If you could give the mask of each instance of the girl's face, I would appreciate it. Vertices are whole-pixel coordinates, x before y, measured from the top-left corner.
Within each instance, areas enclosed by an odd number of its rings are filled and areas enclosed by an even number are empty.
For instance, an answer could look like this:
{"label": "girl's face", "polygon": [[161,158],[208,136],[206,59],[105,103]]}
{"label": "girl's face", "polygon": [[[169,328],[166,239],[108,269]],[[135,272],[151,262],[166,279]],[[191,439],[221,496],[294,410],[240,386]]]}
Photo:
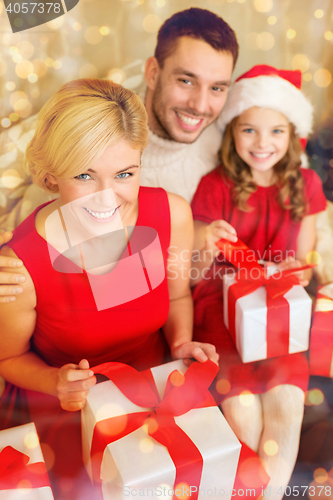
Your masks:
{"label": "girl's face", "polygon": [[286,117],[281,113],[272,109],[253,107],[245,111],[238,117],[234,130],[234,138],[236,151],[239,156],[249,167],[251,171],[253,179],[258,185],[266,185],[273,181],[274,175],[273,169],[274,165],[284,157],[288,149],[290,134],[289,123]]}
{"label": "girl's face", "polygon": [[106,148],[102,156],[89,168],[73,178],[57,178],[48,174],[49,183],[58,184],[64,217],[68,212],[68,218],[78,221],[91,235],[105,234],[110,231],[115,230],[115,226],[124,225],[130,220],[137,207],[140,174],[140,151],[132,148],[128,142],[123,139]]}

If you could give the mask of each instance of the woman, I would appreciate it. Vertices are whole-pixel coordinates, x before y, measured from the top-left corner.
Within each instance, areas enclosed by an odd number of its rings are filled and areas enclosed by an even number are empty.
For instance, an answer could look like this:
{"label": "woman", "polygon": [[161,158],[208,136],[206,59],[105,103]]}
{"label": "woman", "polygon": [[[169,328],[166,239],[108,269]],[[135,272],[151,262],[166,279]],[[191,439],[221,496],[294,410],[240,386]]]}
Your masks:
{"label": "woman", "polygon": [[[1,250],[1,255],[23,258],[25,276],[24,291],[14,303],[0,305],[0,373],[7,382],[5,402],[12,409],[15,387],[22,389],[20,401],[26,398],[30,419],[35,421],[41,442],[46,443],[54,477],[75,477],[82,473],[79,412],[71,413],[83,408],[89,389],[97,382],[90,366],[109,361],[124,362],[140,370],[159,364],[168,359],[193,358],[203,362],[209,358],[216,362],[218,357],[213,346],[192,341],[192,306],[188,274],[190,263],[181,261],[181,251],[191,251],[193,240],[193,227],[190,207],[184,200],[161,189],[139,188],[140,157],[148,139],[147,116],[143,105],[136,95],[114,83],[95,79],[82,79],[65,84],[44,106],[39,114],[36,132],[27,149],[26,163],[37,184],[55,193],[59,192],[60,198],[39,208],[15,231],[13,241]],[[112,286],[113,276],[132,254],[131,245],[141,225],[156,230],[160,244],[144,263],[148,291],[138,290],[134,299],[125,298],[113,307],[106,307],[104,299]],[[127,232],[131,237],[123,244],[119,238],[115,256],[110,261],[91,261],[91,255],[98,255],[110,239]],[[162,277],[153,284],[148,273],[158,253],[162,253]],[[5,427],[19,423],[16,415],[7,413]],[[172,271],[168,271],[168,247],[173,246]],[[77,484],[73,492],[66,482],[69,498],[80,497]],[[60,480],[56,486],[62,499],[65,494]],[[132,288],[124,283],[125,291]],[[89,273],[85,270],[89,261]]]}

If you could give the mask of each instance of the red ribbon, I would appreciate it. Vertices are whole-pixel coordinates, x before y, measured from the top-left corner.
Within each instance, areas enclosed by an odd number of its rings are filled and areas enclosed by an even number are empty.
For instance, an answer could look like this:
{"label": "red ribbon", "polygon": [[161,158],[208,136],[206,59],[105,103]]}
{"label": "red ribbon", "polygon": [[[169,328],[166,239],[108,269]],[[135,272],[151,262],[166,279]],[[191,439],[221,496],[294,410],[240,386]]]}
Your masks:
{"label": "red ribbon", "polygon": [[38,462],[29,464],[30,457],[10,446],[6,446],[0,453],[0,490],[15,489],[19,487],[22,481],[27,481],[26,485],[21,487],[42,488],[40,487],[50,486],[47,471],[44,462]]}
{"label": "red ribbon", "polygon": [[92,368],[95,373],[100,373],[107,376],[129,400],[140,407],[149,408],[149,410],[106,419],[99,422],[95,425],[91,449],[92,473],[95,481],[100,480],[100,471],[104,449],[109,444],[131,433],[148,422],[148,434],[161,444],[166,447],[176,468],[176,476],[174,486],[174,491],[180,483],[185,483],[190,486],[197,486],[196,493],[192,493],[192,499],[197,500],[202,471],[203,459],[199,450],[183,430],[177,426],[174,417],[182,415],[194,408],[215,406],[215,402],[208,390],[218,371],[218,367],[210,360],[204,363],[193,362],[185,373],[182,385],[172,385],[172,375],[180,372],[174,371],[169,375],[163,399],[160,399],[150,370],[140,373],[131,367],[120,363],[106,363]]}
{"label": "red ribbon", "polygon": [[[332,352],[333,342],[333,311],[315,311],[311,330],[310,351],[310,374],[320,376],[331,377]],[[333,300],[323,294],[321,294],[319,289],[315,300],[322,299],[331,300],[333,304]]]}
{"label": "red ribbon", "polygon": [[243,242],[239,240],[235,243],[222,239],[215,244],[222,252],[226,258],[238,269],[238,273],[236,277],[237,282],[230,286],[228,292],[228,307],[229,331],[235,343],[236,341],[236,303],[239,298],[248,295],[262,286],[265,287],[267,294],[266,302],[267,308],[267,358],[289,354],[289,303],[283,296],[295,285],[299,285],[299,280],[293,273],[314,267],[314,265],[308,265],[296,268],[285,270],[267,277],[266,270],[259,265],[255,258],[253,251],[246,246]]}

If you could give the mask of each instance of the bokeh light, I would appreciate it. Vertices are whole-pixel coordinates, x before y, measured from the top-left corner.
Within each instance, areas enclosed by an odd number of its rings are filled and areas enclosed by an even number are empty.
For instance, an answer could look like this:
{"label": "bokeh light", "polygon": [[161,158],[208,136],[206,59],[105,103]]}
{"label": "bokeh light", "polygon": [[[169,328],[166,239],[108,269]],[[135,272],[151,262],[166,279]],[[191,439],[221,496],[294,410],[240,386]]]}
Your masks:
{"label": "bokeh light", "polygon": [[110,33],[110,29],[106,26],[102,26],[99,31],[101,32],[99,33],[103,36],[105,36],[109,34]]}
{"label": "bokeh light", "polygon": [[46,63],[41,59],[37,58],[32,61],[33,67],[34,72],[39,78],[45,75],[47,71],[47,67]]}
{"label": "bokeh light", "polygon": [[10,127],[11,123],[10,119],[9,118],[5,118],[1,120],[1,124],[3,128],[7,128]]}
{"label": "bokeh light", "polygon": [[327,69],[323,68],[317,70],[314,74],[314,81],[317,86],[323,88],[327,87],[331,82],[332,78],[331,74]]}
{"label": "bokeh light", "polygon": [[33,83],[37,82],[38,78],[38,77],[35,73],[31,73],[28,77],[28,81],[32,83]]}
{"label": "bokeh light", "polygon": [[288,29],[286,35],[288,39],[294,39],[296,36],[296,31],[293,29]]}
{"label": "bokeh light", "polygon": [[5,88],[9,91],[11,91],[15,90],[16,86],[15,82],[11,81],[9,81],[5,84]]}
{"label": "bokeh light", "polygon": [[61,16],[51,21],[46,23],[46,25],[50,28],[54,30],[57,30],[63,26],[64,22],[64,16]]}
{"label": "bokeh light", "polygon": [[109,71],[107,75],[107,79],[116,82],[114,83],[122,84],[126,79],[126,74],[122,69],[118,68],[113,68],[113,69]]}
{"label": "bokeh light", "polygon": [[230,391],[231,387],[230,383],[228,380],[224,379],[219,379],[216,383],[216,389],[219,394],[226,394]]}
{"label": "bokeh light", "polygon": [[47,67],[52,67],[53,65],[53,59],[49,57],[45,59],[45,63]]}
{"label": "bokeh light", "polygon": [[275,39],[273,35],[271,33],[267,32],[263,32],[257,35],[257,44],[259,48],[259,49],[267,51],[272,49],[273,48],[275,43]]}
{"label": "bokeh light", "polygon": [[268,24],[273,25],[275,25],[277,21],[277,20],[276,16],[269,16],[267,20]]}
{"label": "bokeh light", "polygon": [[175,496],[180,500],[186,500],[190,498],[189,489],[190,491],[190,485],[185,482],[180,482],[175,485],[175,491],[178,490],[177,495],[175,492]]}
{"label": "bokeh light", "polygon": [[10,122],[15,122],[19,120],[19,115],[18,117],[17,113],[10,113],[9,118],[12,121]]}
{"label": "bokeh light", "polygon": [[329,41],[331,41],[333,38],[333,32],[331,31],[326,31],[324,34],[324,38]]}
{"label": "bokeh light", "polygon": [[307,392],[307,398],[310,404],[315,405],[313,406],[318,406],[322,404],[324,400],[324,396],[323,392],[319,389],[313,389]]}
{"label": "bokeh light", "polygon": [[108,418],[110,418],[110,416],[116,416],[123,415],[126,413],[124,409],[119,405],[115,403],[106,403],[99,408],[96,413],[96,419],[97,421],[104,420]]}
{"label": "bokeh light", "polygon": [[73,25],[73,30],[76,31],[80,31],[82,29],[82,25],[78,22],[75,22]]}
{"label": "bokeh light", "polygon": [[60,69],[62,66],[62,62],[59,60],[57,60],[53,62],[53,67],[56,69]]}
{"label": "bokeh light", "polygon": [[34,46],[31,42],[27,41],[22,41],[17,44],[18,53],[22,56],[23,59],[30,59],[33,55],[35,50]]}
{"label": "bokeh light", "polygon": [[241,393],[239,397],[240,402],[243,406],[247,407],[251,406],[254,402],[254,396],[251,392],[246,390]]}
{"label": "bokeh light", "polygon": [[166,5],[166,1],[164,0],[156,0],[156,6],[161,8],[165,6]]}
{"label": "bokeh light", "polygon": [[306,260],[307,264],[311,264],[318,265],[321,261],[321,257],[320,253],[314,250],[315,251],[310,251],[306,256]]}
{"label": "bokeh light", "polygon": [[184,374],[183,374],[177,370],[173,371],[170,376],[170,381],[172,385],[178,387],[183,385],[185,381],[185,377]]}
{"label": "bokeh light", "polygon": [[306,72],[309,68],[310,64],[310,61],[308,57],[304,54],[303,54],[299,53],[301,54],[296,54],[292,59],[292,67],[294,70],[299,69],[302,73]]}
{"label": "bokeh light", "polygon": [[100,28],[97,26],[91,26],[87,28],[85,32],[85,38],[88,43],[95,45],[101,42],[103,36],[100,32]]}
{"label": "bokeh light", "polygon": [[154,441],[150,437],[146,437],[148,438],[141,439],[139,443],[139,447],[142,453],[146,453],[147,454],[152,452],[154,447]]}
{"label": "bokeh light", "polygon": [[311,81],[313,77],[311,73],[307,72],[308,73],[304,73],[303,76],[303,80],[307,82],[310,82]]}
{"label": "bokeh light", "polygon": [[40,92],[38,88],[35,88],[31,90],[30,94],[32,98],[36,99],[40,96]]}
{"label": "bokeh light", "polygon": [[157,33],[162,23],[161,18],[158,16],[154,14],[148,14],[143,20],[143,21],[142,25],[144,30],[149,33]]}
{"label": "bokeh light", "polygon": [[22,56],[19,54],[14,54],[12,57],[12,59],[14,63],[18,63],[22,61]]}
{"label": "bokeh light", "polygon": [[328,479],[328,475],[327,471],[323,468],[318,468],[314,471],[313,476],[314,478],[317,483],[325,483]]}
{"label": "bokeh light", "polygon": [[318,19],[322,18],[324,15],[324,11],[322,9],[318,9],[314,12],[314,16]]}
{"label": "bokeh light", "polygon": [[18,187],[23,181],[17,171],[12,169],[7,169],[3,174],[1,178],[2,185],[6,188],[11,189]]}
{"label": "bokeh light", "polygon": [[264,444],[263,448],[266,455],[270,456],[274,456],[278,453],[279,449],[279,447],[276,441],[272,440],[267,440]]}
{"label": "bokeh light", "polygon": [[18,482],[17,489],[19,490],[19,494],[21,494],[24,498],[24,494],[27,493],[27,491],[23,491],[25,490],[29,490],[28,491],[32,489],[32,484],[29,480],[25,479],[22,480]]}
{"label": "bokeh light", "polygon": [[259,12],[269,12],[273,7],[273,0],[254,0],[254,5],[255,9]]}
{"label": "bokeh light", "polygon": [[315,307],[315,311],[322,312],[329,312],[333,311],[333,300],[332,300],[328,298],[319,298],[316,300]]}
{"label": "bokeh light", "polygon": [[[54,464],[55,459],[55,455],[51,447],[46,443],[42,443],[40,444],[44,458],[47,471],[51,470]],[[31,207],[31,203],[29,200],[25,200],[22,205],[23,210],[29,210]]]}
{"label": "bokeh light", "polygon": [[24,443],[27,448],[32,449],[33,449],[39,446],[39,442],[37,434],[34,432],[30,432],[25,436],[24,441]]}

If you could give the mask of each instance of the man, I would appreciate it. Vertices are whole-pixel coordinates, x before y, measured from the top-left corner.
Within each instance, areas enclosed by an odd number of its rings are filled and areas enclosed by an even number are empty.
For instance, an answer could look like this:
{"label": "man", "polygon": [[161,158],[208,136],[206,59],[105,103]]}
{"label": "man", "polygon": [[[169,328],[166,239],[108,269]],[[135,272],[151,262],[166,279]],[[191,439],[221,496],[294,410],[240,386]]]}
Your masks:
{"label": "man", "polygon": [[[149,143],[142,157],[141,185],[158,186],[182,196],[190,202],[202,176],[212,170],[217,165],[217,153],[222,138],[215,122],[225,103],[233,69],[238,58],[238,45],[235,34],[228,24],[212,12],[202,9],[192,8],[175,14],[164,23],[160,29],[154,57],[150,57],[146,62],[145,77],[147,86],[146,93],[142,96],[147,110],[150,133]],[[25,280],[22,275],[11,272],[0,272],[0,301],[7,302],[15,300],[15,295],[21,293],[20,280]],[[34,198],[26,217],[40,204],[50,200],[50,195],[41,191]],[[13,259],[0,258],[0,270],[7,267],[15,269],[21,265],[19,262],[13,267]],[[0,247],[10,239],[10,234],[0,235]]]}

